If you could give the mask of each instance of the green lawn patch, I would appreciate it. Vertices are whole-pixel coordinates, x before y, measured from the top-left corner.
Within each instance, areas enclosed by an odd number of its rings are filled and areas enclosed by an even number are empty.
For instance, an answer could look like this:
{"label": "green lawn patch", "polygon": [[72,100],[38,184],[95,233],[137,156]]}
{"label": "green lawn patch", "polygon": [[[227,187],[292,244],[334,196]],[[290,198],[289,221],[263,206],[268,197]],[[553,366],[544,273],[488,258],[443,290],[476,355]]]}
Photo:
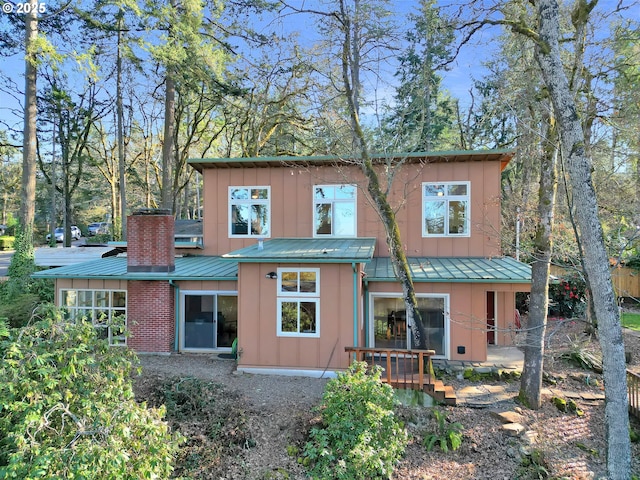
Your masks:
{"label": "green lawn patch", "polygon": [[621,318],[622,326],[633,330],[640,331],[640,313],[635,313],[623,312]]}

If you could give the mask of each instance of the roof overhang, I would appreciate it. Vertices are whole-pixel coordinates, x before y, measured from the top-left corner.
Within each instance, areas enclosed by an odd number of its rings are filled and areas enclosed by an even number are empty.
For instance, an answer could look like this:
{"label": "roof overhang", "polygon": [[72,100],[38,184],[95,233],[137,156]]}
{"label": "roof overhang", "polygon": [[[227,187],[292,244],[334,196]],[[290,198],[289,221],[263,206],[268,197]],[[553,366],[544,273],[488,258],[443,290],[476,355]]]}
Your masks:
{"label": "roof overhang", "polygon": [[67,279],[155,280],[164,281],[204,280],[214,281],[237,280],[238,265],[234,262],[224,261],[219,257],[206,256],[175,257],[175,270],[171,272],[127,272],[127,259],[123,257],[110,257],[83,263],[45,270],[32,274],[32,278]]}
{"label": "roof overhang", "polygon": [[[278,156],[274,157],[215,158],[189,159],[187,163],[200,172],[207,169],[252,168],[285,167],[300,167],[353,164],[353,158],[339,156]],[[507,166],[516,151],[509,149],[495,149],[493,150],[477,150],[473,151],[459,150],[432,152],[421,152],[378,154],[372,154],[371,157],[375,163],[397,162],[414,163],[436,163],[482,161],[501,161],[501,172]]]}
{"label": "roof overhang", "polygon": [[72,246],[74,247],[62,248],[41,247],[34,250],[34,257],[35,265],[39,267],[57,267],[87,262],[93,260],[118,254],[121,251],[113,246]]}
{"label": "roof overhang", "polygon": [[277,238],[262,242],[262,248],[258,240],[255,244],[223,255],[222,258],[242,263],[299,263],[303,262],[316,263],[366,263],[372,260],[375,248],[376,238]]}
{"label": "roof overhang", "polygon": [[[531,284],[531,267],[510,257],[493,257],[489,258],[475,257],[410,257],[408,261],[414,283],[506,283]],[[377,257],[365,267],[366,282],[380,282],[397,281],[391,259],[386,257]]]}

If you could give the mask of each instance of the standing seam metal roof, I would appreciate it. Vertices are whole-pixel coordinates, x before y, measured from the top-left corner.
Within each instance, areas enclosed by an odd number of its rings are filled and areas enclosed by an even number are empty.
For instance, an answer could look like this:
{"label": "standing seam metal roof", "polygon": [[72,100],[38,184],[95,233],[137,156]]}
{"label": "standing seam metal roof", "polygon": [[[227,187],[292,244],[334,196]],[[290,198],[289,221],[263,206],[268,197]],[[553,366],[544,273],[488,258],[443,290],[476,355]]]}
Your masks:
{"label": "standing seam metal roof", "polygon": [[[531,267],[510,257],[494,257],[490,258],[474,257],[410,257],[408,261],[414,282],[448,282],[475,283],[479,282],[488,283],[531,283]],[[377,257],[364,267],[367,281],[393,281],[397,280],[390,257]]]}
{"label": "standing seam metal roof", "polygon": [[258,241],[253,245],[225,254],[221,258],[243,262],[284,263],[296,263],[303,262],[326,263],[369,262],[373,257],[376,242],[376,238],[277,238],[263,241],[263,249],[259,249]]}
{"label": "standing seam metal roof", "polygon": [[123,257],[111,257],[37,272],[31,275],[35,278],[67,278],[100,279],[149,280],[237,280],[238,263],[223,261],[220,257],[206,256],[191,256],[175,258],[175,270],[171,272],[127,272],[127,259]]}

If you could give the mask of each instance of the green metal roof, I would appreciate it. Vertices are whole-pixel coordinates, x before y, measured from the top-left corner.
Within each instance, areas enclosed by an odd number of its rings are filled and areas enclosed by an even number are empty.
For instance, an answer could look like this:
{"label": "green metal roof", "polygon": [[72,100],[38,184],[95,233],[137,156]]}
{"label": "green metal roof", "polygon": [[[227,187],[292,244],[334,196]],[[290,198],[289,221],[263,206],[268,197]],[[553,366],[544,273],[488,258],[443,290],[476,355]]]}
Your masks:
{"label": "green metal roof", "polygon": [[[531,283],[531,267],[510,257],[496,257],[492,258],[472,257],[413,257],[408,259],[414,282],[434,282],[485,283]],[[397,278],[394,272],[390,259],[385,257],[377,257],[365,267],[366,281],[393,281]]]}
{"label": "green metal roof", "polygon": [[[243,168],[278,167],[287,166],[330,165],[343,162],[349,158],[336,155],[328,155],[324,156],[276,156],[254,157],[189,159],[188,163],[200,172],[206,168]],[[423,152],[393,153],[380,153],[370,155],[373,160],[385,160],[390,158],[412,162],[417,162],[424,158],[432,162],[458,162],[491,160],[496,161],[501,160],[505,166],[514,154],[514,150],[508,149],[495,149],[493,150],[476,150],[472,151],[462,150]]]}
{"label": "green metal roof", "polygon": [[224,260],[216,256],[189,256],[187,257],[176,257],[175,262],[175,270],[171,272],[127,272],[127,259],[123,257],[112,257],[41,271],[33,274],[33,278],[65,278],[98,279],[149,280],[237,280],[237,263]]}
{"label": "green metal roof", "polygon": [[310,262],[317,263],[335,263],[368,262],[372,259],[376,242],[375,238],[278,238],[264,241],[263,249],[259,249],[258,241],[253,245],[226,254],[221,257],[239,262],[288,263]]}

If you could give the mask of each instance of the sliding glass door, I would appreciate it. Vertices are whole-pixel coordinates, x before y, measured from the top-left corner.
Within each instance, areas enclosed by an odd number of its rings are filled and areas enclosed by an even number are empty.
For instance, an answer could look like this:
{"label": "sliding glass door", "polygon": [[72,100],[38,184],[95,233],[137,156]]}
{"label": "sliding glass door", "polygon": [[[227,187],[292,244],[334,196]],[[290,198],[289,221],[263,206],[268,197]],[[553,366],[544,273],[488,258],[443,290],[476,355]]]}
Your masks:
{"label": "sliding glass door", "polygon": [[[410,349],[415,348],[411,332],[411,327],[407,325],[405,305],[402,297],[395,294],[372,294],[371,299],[372,324],[371,333],[371,345],[375,348],[387,348]],[[448,353],[447,347],[448,343],[448,305],[449,299],[447,295],[419,295],[417,299],[418,305],[426,335],[426,348],[435,350],[437,356],[447,357]]]}
{"label": "sliding glass door", "polygon": [[181,342],[181,350],[210,350],[230,348],[237,335],[237,295],[205,292],[181,292],[181,326],[180,330]]}

